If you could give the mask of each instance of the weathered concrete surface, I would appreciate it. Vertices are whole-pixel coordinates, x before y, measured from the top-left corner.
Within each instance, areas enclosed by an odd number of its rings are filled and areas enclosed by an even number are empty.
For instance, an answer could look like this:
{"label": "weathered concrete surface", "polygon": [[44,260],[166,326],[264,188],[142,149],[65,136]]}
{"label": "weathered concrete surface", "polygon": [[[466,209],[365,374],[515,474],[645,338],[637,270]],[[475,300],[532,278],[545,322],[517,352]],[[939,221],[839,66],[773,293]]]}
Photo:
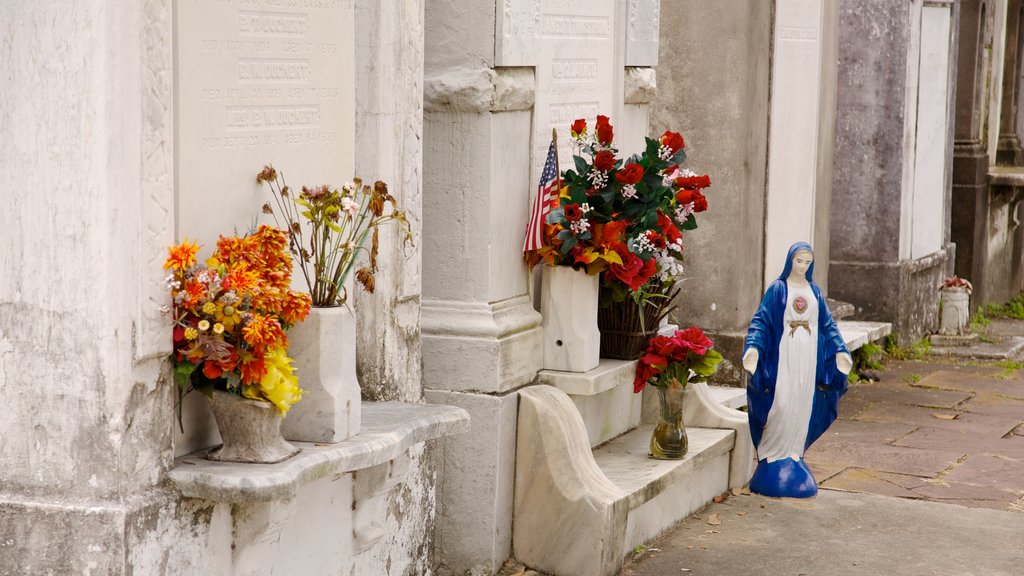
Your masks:
{"label": "weathered concrete surface", "polygon": [[874,495],[823,490],[812,500],[775,499],[754,495],[732,497],[685,521],[672,535],[650,544],[655,550],[625,567],[620,576],[662,576],[670,574],[771,576],[797,574],[840,576],[874,574],[897,576],[1016,576],[1021,571],[1018,542],[1024,527],[1024,514],[975,509]]}

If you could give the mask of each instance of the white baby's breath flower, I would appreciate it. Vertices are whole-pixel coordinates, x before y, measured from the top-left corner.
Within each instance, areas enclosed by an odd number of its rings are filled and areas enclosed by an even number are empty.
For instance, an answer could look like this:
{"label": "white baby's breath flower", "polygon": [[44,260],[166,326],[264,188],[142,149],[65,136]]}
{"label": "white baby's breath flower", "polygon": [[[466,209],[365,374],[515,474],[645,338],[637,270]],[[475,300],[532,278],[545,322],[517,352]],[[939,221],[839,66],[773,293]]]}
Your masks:
{"label": "white baby's breath flower", "polygon": [[638,195],[634,184],[629,184],[622,187],[620,192],[623,197],[627,199],[631,199]]}

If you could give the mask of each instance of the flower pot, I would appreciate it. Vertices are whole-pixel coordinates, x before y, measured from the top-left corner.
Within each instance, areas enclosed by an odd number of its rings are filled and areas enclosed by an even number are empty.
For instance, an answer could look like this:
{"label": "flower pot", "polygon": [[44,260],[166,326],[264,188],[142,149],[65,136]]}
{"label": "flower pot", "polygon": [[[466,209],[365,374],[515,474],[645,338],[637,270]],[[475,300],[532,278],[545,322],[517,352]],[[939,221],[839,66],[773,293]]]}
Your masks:
{"label": "flower pot", "polygon": [[343,306],[325,308],[312,308],[307,318],[289,330],[289,354],[294,360],[295,372],[299,379],[299,385],[305,392],[301,401],[291,407],[282,425],[283,437],[295,441],[334,443],[342,441],[360,432],[361,419],[361,390],[356,374],[355,341],[356,319],[352,311]]}
{"label": "flower pot", "polygon": [[653,431],[650,443],[650,456],[656,459],[669,460],[682,459],[686,454],[688,447],[688,439],[682,420],[684,388],[680,387],[657,387],[660,411],[658,420]]}
{"label": "flower pot", "polygon": [[211,460],[229,462],[256,463],[274,463],[282,461],[296,454],[302,450],[291,445],[282,437],[280,429],[282,417],[270,402],[253,400],[232,393],[215,390],[212,395],[211,406],[223,443],[220,447],[212,449],[205,457]]}
{"label": "flower pot", "polygon": [[543,268],[541,284],[541,302],[542,326],[544,333],[544,352],[543,367],[549,370],[585,372],[598,366],[600,358],[600,334],[597,323],[598,293],[598,275],[591,276],[567,266],[550,266]]}
{"label": "flower pot", "polygon": [[646,304],[639,306],[631,298],[620,302],[613,302],[609,305],[598,310],[598,326],[601,334],[600,357],[635,361],[642,356],[649,342],[657,333],[662,306],[653,304]]}
{"label": "flower pot", "polygon": [[969,330],[970,314],[969,300],[970,296],[966,289],[961,287],[942,287],[940,291],[940,324],[939,331],[940,335],[958,336],[967,334]]}

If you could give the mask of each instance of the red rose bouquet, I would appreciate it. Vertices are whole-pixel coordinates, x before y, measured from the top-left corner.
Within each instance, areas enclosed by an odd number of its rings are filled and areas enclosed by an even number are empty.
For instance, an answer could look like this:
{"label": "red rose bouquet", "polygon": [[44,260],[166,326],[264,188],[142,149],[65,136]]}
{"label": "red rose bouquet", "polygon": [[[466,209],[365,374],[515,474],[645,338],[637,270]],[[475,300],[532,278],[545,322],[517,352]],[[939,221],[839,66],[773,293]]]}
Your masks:
{"label": "red rose bouquet", "polygon": [[703,382],[715,372],[722,359],[722,355],[713,349],[713,342],[698,328],[693,327],[683,330],[678,330],[671,336],[656,336],[651,339],[645,355],[641,357],[637,365],[634,383],[634,392],[641,392],[647,384],[663,388],[684,388],[690,382]]}

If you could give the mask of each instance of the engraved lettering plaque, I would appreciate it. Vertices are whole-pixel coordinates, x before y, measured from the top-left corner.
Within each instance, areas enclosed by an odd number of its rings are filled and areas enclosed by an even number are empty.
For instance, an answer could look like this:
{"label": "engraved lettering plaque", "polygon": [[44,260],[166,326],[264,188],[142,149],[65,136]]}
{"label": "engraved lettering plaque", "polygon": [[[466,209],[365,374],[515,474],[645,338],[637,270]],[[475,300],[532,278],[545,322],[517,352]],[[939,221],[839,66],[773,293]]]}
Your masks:
{"label": "engraved lettering plaque", "polygon": [[264,164],[271,163],[285,174],[290,186],[329,184],[340,186],[353,177],[354,81],[353,0],[176,0],[175,88],[176,92],[176,181],[177,237],[195,239],[211,248],[219,234],[243,233],[256,221],[263,203],[271,200],[267,189],[256,184],[255,177]]}

